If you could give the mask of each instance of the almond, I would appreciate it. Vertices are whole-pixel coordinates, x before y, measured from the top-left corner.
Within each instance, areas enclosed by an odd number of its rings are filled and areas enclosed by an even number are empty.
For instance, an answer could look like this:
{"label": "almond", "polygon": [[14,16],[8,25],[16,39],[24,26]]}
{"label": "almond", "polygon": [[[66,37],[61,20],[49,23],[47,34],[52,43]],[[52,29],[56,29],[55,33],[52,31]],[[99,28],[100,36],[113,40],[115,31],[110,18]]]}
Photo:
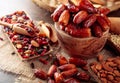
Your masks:
{"label": "almond", "polygon": [[35,40],[31,40],[31,45],[35,47],[39,47],[39,45]]}

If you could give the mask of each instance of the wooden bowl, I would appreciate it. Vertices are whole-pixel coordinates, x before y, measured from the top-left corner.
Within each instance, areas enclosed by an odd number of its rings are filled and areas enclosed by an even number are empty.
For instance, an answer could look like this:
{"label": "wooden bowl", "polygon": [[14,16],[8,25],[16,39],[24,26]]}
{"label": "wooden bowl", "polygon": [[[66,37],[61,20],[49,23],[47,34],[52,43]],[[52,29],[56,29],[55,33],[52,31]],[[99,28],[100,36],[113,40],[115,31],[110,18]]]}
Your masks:
{"label": "wooden bowl", "polygon": [[86,59],[91,58],[96,56],[96,54],[102,50],[105,44],[109,34],[108,35],[109,31],[109,30],[106,31],[102,34],[104,35],[99,38],[97,37],[81,38],[76,38],[71,36],[64,32],[65,31],[60,30],[59,25],[60,24],[55,23],[55,29],[57,33],[58,39],[59,42],[61,46],[67,54],[74,57],[78,57]]}

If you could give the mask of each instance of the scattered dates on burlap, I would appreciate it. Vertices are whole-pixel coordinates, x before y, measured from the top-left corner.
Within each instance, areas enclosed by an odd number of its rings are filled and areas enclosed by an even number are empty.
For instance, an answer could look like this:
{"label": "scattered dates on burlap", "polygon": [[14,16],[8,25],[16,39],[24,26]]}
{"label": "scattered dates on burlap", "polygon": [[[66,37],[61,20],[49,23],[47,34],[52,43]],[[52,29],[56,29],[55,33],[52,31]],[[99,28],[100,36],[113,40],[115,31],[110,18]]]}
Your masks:
{"label": "scattered dates on burlap", "polygon": [[98,62],[92,62],[90,65],[91,70],[94,72],[101,81],[103,83],[120,83],[120,57],[110,57],[105,60],[102,59],[104,59],[103,55],[99,55],[98,58]]}
{"label": "scattered dates on burlap", "polygon": [[[53,59],[52,63],[47,72],[43,71],[45,70],[39,69],[35,69],[35,73],[34,74],[37,78],[47,81],[47,83],[81,83],[81,81],[84,82],[82,81],[86,82],[90,81],[91,77],[90,76],[87,72],[87,65],[87,61],[80,58],[75,58],[71,57],[67,59],[63,56],[65,55],[57,54],[56,53],[56,57]],[[86,71],[85,73],[85,71],[81,71],[80,68],[83,69],[85,69]]]}

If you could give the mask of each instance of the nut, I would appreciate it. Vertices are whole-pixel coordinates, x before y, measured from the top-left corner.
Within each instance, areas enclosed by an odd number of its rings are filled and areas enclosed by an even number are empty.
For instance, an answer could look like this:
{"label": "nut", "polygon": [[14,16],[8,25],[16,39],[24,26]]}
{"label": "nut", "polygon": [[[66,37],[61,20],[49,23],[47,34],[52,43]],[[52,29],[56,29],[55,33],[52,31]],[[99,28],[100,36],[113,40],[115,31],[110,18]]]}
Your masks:
{"label": "nut", "polygon": [[120,77],[120,71],[116,70],[113,71],[115,75],[116,76]]}
{"label": "nut", "polygon": [[61,14],[59,18],[59,19],[58,23],[65,26],[68,24],[70,18],[70,14],[68,10],[64,10]]}
{"label": "nut", "polygon": [[105,78],[101,78],[101,80],[103,83],[107,83],[107,79]]}
{"label": "nut", "polygon": [[73,21],[75,24],[78,24],[85,20],[87,18],[88,14],[87,12],[82,10],[83,11],[80,11],[74,16]]}
{"label": "nut", "polygon": [[113,72],[113,68],[108,65],[107,63],[103,62],[102,65],[105,70],[111,72]]}
{"label": "nut", "polygon": [[20,44],[16,44],[16,46],[18,49],[22,48],[22,45]]}
{"label": "nut", "polygon": [[112,75],[107,75],[107,79],[111,81],[115,79],[114,78]]}
{"label": "nut", "polygon": [[95,66],[97,70],[101,70],[102,69],[102,65],[100,64],[98,64]]}
{"label": "nut", "polygon": [[39,47],[39,45],[35,40],[31,40],[31,45],[35,47]]}

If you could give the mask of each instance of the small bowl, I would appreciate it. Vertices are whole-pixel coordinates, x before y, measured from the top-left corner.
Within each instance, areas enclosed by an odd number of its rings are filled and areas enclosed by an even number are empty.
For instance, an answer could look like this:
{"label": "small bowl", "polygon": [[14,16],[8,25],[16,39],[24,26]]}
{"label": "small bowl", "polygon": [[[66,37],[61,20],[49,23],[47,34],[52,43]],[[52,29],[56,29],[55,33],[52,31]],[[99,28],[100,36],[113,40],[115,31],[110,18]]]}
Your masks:
{"label": "small bowl", "polygon": [[79,38],[73,37],[61,30],[58,23],[55,23],[55,28],[58,38],[58,40],[61,46],[68,55],[74,57],[79,57],[84,59],[88,59],[91,58],[96,57],[97,53],[101,51],[103,48],[109,35],[109,30],[105,31],[103,34],[103,36],[99,37],[101,38],[95,37],[83,38]]}

